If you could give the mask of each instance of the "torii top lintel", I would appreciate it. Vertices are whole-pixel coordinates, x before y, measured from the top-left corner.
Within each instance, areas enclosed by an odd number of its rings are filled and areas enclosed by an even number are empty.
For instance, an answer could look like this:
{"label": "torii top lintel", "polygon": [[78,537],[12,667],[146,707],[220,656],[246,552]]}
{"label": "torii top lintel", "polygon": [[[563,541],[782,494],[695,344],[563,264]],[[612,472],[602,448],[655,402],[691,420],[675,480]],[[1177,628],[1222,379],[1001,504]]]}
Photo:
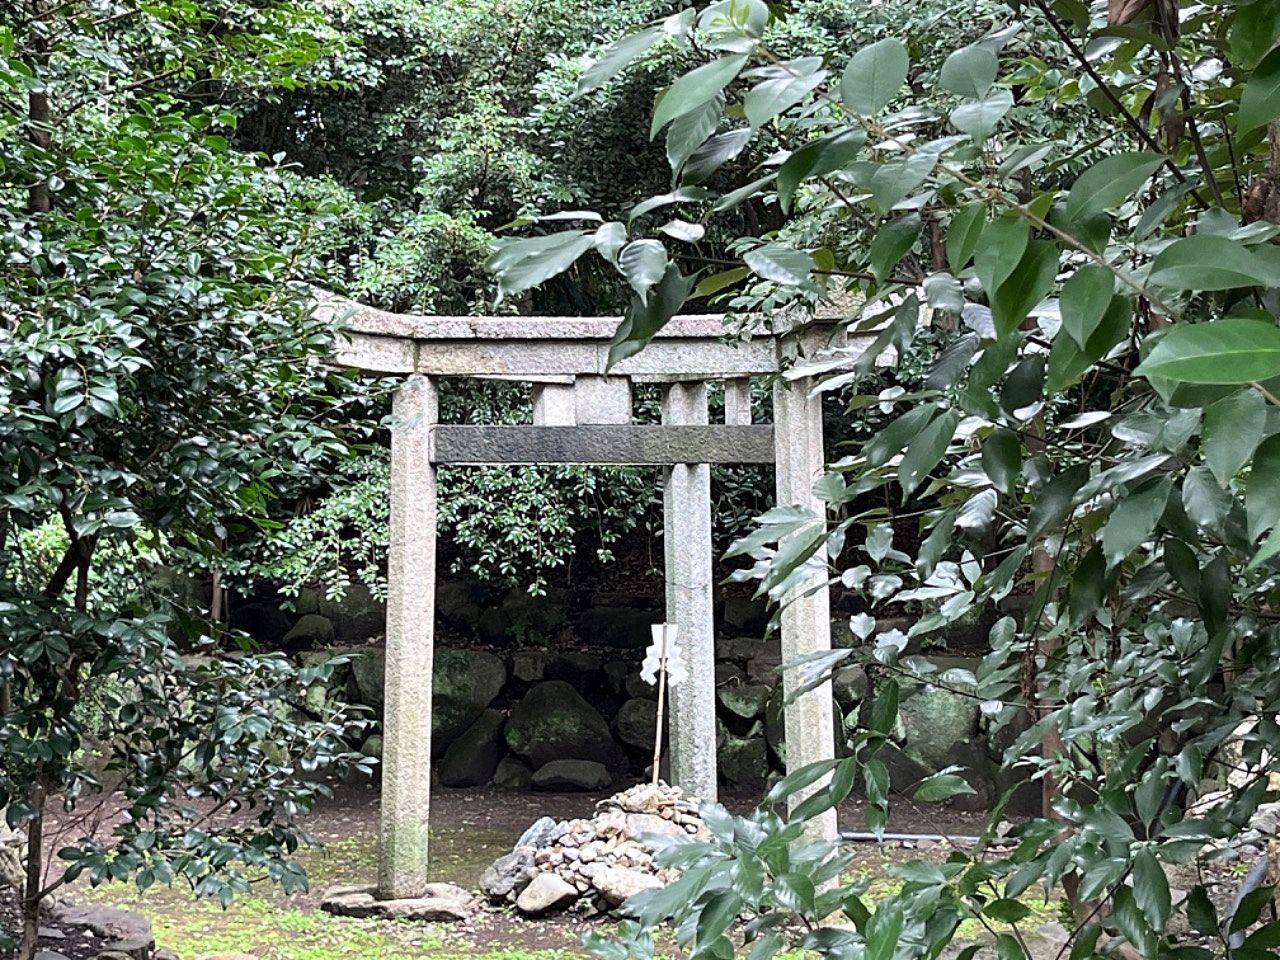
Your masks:
{"label": "torii top lintel", "polygon": [[[317,313],[345,321],[345,334],[335,351],[335,361],[343,366],[379,374],[421,374],[444,377],[497,377],[550,382],[580,376],[618,375],[640,382],[741,378],[774,374],[784,368],[786,356],[779,336],[789,330],[762,331],[731,340],[721,315],[681,315],[668,322],[642,352],[607,369],[609,344],[621,320],[615,317],[478,317],[405,315],[381,311],[317,290]],[[838,341],[837,327],[827,320],[805,327],[804,337],[810,349]]]}

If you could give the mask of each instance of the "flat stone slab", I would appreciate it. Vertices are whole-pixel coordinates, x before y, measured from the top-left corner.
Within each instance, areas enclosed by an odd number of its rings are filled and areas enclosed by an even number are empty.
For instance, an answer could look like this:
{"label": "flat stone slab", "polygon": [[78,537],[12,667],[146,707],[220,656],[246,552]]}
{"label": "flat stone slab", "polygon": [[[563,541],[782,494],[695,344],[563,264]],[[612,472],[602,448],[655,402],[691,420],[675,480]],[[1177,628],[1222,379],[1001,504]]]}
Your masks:
{"label": "flat stone slab", "polygon": [[330,914],[358,919],[401,919],[440,922],[460,922],[469,919],[474,914],[474,907],[470,893],[458,886],[445,883],[431,883],[426,886],[423,897],[381,900],[376,897],[376,885],[359,885],[336,887],[325,892],[320,908]]}
{"label": "flat stone slab", "polygon": [[153,941],[150,921],[142,914],[123,909],[104,906],[69,906],[57,912],[55,920],[62,927],[85,927],[101,938],[118,941]]}

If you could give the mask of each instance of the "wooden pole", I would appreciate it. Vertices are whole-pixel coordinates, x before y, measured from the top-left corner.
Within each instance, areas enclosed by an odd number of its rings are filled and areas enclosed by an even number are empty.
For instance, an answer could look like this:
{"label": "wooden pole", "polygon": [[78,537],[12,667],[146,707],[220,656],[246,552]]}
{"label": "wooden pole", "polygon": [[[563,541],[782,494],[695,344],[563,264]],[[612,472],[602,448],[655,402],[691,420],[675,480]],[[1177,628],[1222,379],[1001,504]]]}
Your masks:
{"label": "wooden pole", "polygon": [[659,652],[659,670],[657,684],[657,707],[655,733],[655,742],[652,766],[652,783],[654,787],[658,786],[662,739],[664,724],[666,677],[667,672],[668,644],[668,625],[664,623],[661,628],[661,646]]}

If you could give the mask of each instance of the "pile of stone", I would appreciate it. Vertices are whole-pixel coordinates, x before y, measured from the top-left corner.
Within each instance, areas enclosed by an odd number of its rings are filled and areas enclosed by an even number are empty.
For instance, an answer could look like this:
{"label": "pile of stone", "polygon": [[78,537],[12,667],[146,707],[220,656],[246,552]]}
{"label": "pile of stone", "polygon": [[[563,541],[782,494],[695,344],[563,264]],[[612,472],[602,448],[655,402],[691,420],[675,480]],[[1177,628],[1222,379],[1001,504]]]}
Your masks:
{"label": "pile of stone", "polygon": [[511,852],[499,858],[485,871],[480,880],[481,891],[493,904],[511,903],[525,916],[540,916],[575,906],[588,916],[615,909],[635,893],[665,885],[674,876],[655,864],[648,837],[674,836],[704,839],[709,835],[699,813],[700,801],[662,783],[638,785],[599,802],[593,818],[556,821],[546,816],[530,826]]}

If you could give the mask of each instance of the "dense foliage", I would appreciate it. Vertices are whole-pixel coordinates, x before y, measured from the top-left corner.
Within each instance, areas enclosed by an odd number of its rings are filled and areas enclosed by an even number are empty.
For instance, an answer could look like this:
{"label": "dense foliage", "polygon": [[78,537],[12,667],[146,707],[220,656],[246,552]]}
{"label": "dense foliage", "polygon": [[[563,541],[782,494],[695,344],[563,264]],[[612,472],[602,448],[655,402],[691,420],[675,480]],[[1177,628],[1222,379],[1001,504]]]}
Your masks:
{"label": "dense foliage", "polygon": [[207,608],[152,569],[178,551],[213,558],[226,540],[261,517],[282,480],[346,448],[307,406],[330,402],[329,376],[322,364],[330,333],[286,281],[312,273],[327,215],[265,160],[229,149],[235,117],[206,102],[303,83],[326,50],[341,50],[341,39],[314,13],[284,4],[180,5],[74,2],[54,7],[36,1],[7,9],[0,30],[0,553],[0,799],[8,824],[27,838],[20,958],[33,955],[41,899],[82,873],[94,883],[135,877],[139,886],[177,881],[223,901],[261,875],[296,889],[306,881],[290,858],[301,840],[297,820],[326,789],[310,771],[364,761],[348,752],[343,737],[360,726],[341,703],[319,718],[296,711],[309,684],[329,674],[325,664],[300,673],[281,658],[256,655],[220,661],[193,655],[207,642]]}
{"label": "dense foliage", "polygon": [[[891,681],[853,734],[854,757],[791,777],[771,799],[798,798],[820,780],[829,786],[782,818],[713,816],[715,842],[668,850],[684,879],[635,903],[641,925],[622,942],[595,945],[602,957],[652,956],[654,925],[672,919],[690,955],[728,957],[740,913],[753,960],[796,947],[831,956],[939,955],[967,919],[987,926],[1002,959],[1026,954],[1021,896],[1037,884],[1070,902],[1070,956],[1270,956],[1278,938],[1263,859],[1235,896],[1212,880],[1215,851],[1243,828],[1272,785],[1280,692],[1274,608],[1279,549],[1280,248],[1276,244],[1280,160],[1280,23],[1274,3],[1114,2],[1105,9],[1070,0],[1007,7],[955,5],[952,18],[974,34],[935,41],[932,25],[907,17],[853,50],[811,42],[803,18],[756,0],[726,0],[637,27],[583,74],[576,96],[587,104],[630,64],[678,48],[689,68],[656,95],[648,132],[665,144],[671,178],[661,194],[505,241],[491,262],[507,295],[516,296],[585,258],[614,268],[634,292],[613,356],[634,354],[691,297],[719,294],[743,322],[766,322],[771,308],[855,301],[844,322],[852,342],[800,361],[787,378],[865,390],[850,413],[888,403],[896,417],[832,464],[816,488],[833,512],[824,518],[783,504],[734,549],[755,559],[760,590],[778,599],[817,562],[869,604],[851,627],[873,644],[875,670],[929,680],[981,700],[989,724],[1008,729],[1007,759],[1043,784],[1044,815],[1017,827],[1013,853],[979,849],[902,869],[903,889],[871,907],[859,886],[838,883],[844,859],[828,844],[794,849],[805,819],[858,786],[867,795],[869,826],[882,829],[892,789],[936,801],[967,789],[960,768],[918,784],[893,783],[879,753],[892,743],[897,689]],[[997,603],[1018,614],[998,619],[981,669],[936,675],[912,647],[979,606]],[[922,378],[902,370],[897,390],[871,378],[924,350],[933,356]],[[877,630],[878,616],[927,602],[908,634]],[[1167,873],[1187,862],[1204,869],[1201,881],[1174,896]],[[726,226],[737,234],[710,266],[699,243]],[[801,668],[814,684],[852,653],[838,650]],[[841,913],[854,929],[823,926]]]}

